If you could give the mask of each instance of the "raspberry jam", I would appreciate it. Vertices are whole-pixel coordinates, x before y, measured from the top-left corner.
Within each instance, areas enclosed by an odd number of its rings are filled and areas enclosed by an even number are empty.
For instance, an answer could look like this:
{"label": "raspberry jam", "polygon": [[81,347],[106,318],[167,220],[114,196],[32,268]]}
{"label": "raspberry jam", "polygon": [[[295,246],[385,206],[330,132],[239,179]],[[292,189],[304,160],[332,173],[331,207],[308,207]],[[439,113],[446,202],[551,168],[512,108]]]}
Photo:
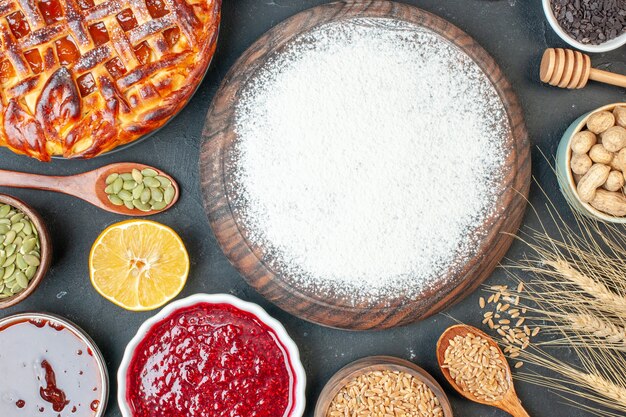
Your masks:
{"label": "raspberry jam", "polygon": [[126,397],[134,417],[231,417],[244,416],[267,417],[287,417],[291,415],[294,407],[295,374],[287,351],[274,331],[254,315],[228,304],[200,303],[177,310],[151,328],[135,350],[127,372],[127,388]]}

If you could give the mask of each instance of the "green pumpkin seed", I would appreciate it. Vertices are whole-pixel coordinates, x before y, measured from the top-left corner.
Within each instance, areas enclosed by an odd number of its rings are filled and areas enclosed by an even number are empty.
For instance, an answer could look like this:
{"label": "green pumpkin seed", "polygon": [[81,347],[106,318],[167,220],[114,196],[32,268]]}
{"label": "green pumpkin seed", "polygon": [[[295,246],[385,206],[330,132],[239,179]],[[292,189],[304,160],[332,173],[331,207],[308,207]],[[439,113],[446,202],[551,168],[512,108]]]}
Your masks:
{"label": "green pumpkin seed", "polygon": [[25,254],[27,255],[23,255],[24,261],[30,266],[35,266],[35,267],[40,265],[40,260],[35,256],[31,254]]}
{"label": "green pumpkin seed", "polygon": [[22,222],[24,225],[24,227],[22,231],[23,232],[25,236],[29,237],[33,234],[33,230],[31,225],[29,221],[24,219]]}
{"label": "green pumpkin seed", "polygon": [[34,276],[38,268],[35,266],[29,266],[24,272],[26,276],[30,279],[32,279]]}
{"label": "green pumpkin seed", "polygon": [[133,203],[136,208],[144,212],[151,211],[151,207],[147,204],[137,200],[133,200]]}
{"label": "green pumpkin seed", "polygon": [[146,187],[142,184],[138,184],[138,186],[134,189],[132,191],[133,199],[140,199],[142,193],[145,188]]}
{"label": "green pumpkin seed", "polygon": [[146,168],[141,171],[141,174],[145,177],[156,177],[158,174],[159,173],[155,170],[150,168]]}
{"label": "green pumpkin seed", "polygon": [[140,202],[144,204],[148,203],[151,197],[151,192],[149,188],[145,188],[142,193],[140,197]]}
{"label": "green pumpkin seed", "polygon": [[156,202],[162,202],[164,197],[163,194],[163,193],[160,189],[156,188],[152,188],[151,191],[151,198]]}
{"label": "green pumpkin seed", "polygon": [[4,263],[3,262],[2,267],[6,268],[12,265],[14,265],[17,255],[15,253],[14,255],[8,256]]}
{"label": "green pumpkin seed", "polygon": [[16,294],[24,290],[23,289],[17,282],[12,286],[11,291],[12,294]]}
{"label": "green pumpkin seed", "polygon": [[117,194],[123,189],[124,180],[120,177],[116,179],[112,185],[112,194]]}
{"label": "green pumpkin seed", "polygon": [[16,255],[15,264],[19,270],[25,270],[29,265],[24,261],[23,256],[23,255],[19,253]]}
{"label": "green pumpkin seed", "polygon": [[22,220],[25,216],[25,214],[23,213],[17,213],[13,215],[10,219],[12,223],[16,223]]}
{"label": "green pumpkin seed", "polygon": [[131,193],[130,192],[126,190],[122,190],[116,195],[124,201],[132,201],[133,198]]}
{"label": "green pumpkin seed", "polygon": [[128,181],[124,181],[123,188],[125,190],[133,190],[136,186],[137,188],[137,182],[133,181],[135,180],[132,180]]}
{"label": "green pumpkin seed", "polygon": [[108,195],[108,198],[111,203],[117,206],[120,206],[124,204],[123,200],[119,197],[116,195]]}
{"label": "green pumpkin seed", "polygon": [[131,201],[124,201],[124,204],[127,209],[132,210],[135,208],[133,204],[133,203],[132,199]]}
{"label": "green pumpkin seed", "polygon": [[119,176],[124,180],[122,181],[126,181],[133,180],[132,174],[130,173],[123,173]]}
{"label": "green pumpkin seed", "polygon": [[11,210],[11,206],[6,204],[4,204],[0,206],[0,217],[5,218]]}
{"label": "green pumpkin seed", "polygon": [[145,177],[143,181],[146,187],[150,187],[152,188],[159,187],[160,185],[159,181],[152,177]]}
{"label": "green pumpkin seed", "polygon": [[[0,254],[0,268],[1,266],[6,260],[6,255],[4,254]],[[2,277],[2,273],[0,273],[0,277]]]}
{"label": "green pumpkin seed", "polygon": [[163,201],[161,202],[155,202],[155,203],[151,205],[152,210],[159,211],[164,209],[167,205],[167,203]]}
{"label": "green pumpkin seed", "polygon": [[0,224],[8,225],[9,227],[11,226],[11,222],[10,219],[6,218],[0,218]]}
{"label": "green pumpkin seed", "polygon": [[120,175],[116,173],[112,173],[114,174],[111,174],[106,178],[105,183],[108,185],[112,184],[115,180],[116,181],[119,176]]}
{"label": "green pumpkin seed", "polygon": [[24,226],[24,223],[20,221],[19,223],[14,223],[11,229],[11,230],[16,231],[14,232],[19,233],[23,230]]}
{"label": "green pumpkin seed", "polygon": [[114,194],[114,184],[111,184],[106,187],[105,186],[104,192],[109,195]]}
{"label": "green pumpkin seed", "polygon": [[5,287],[5,284],[2,282],[0,282],[0,294],[4,291]]}
{"label": "green pumpkin seed", "polygon": [[137,169],[133,169],[131,172],[131,176],[132,176],[136,183],[141,184],[143,181],[143,176],[141,172]]}
{"label": "green pumpkin seed", "polygon": [[16,251],[18,247],[18,245],[16,244],[12,244],[5,247],[5,249],[6,257],[8,258],[12,256]]}
{"label": "green pumpkin seed", "polygon": [[11,278],[15,270],[15,265],[13,264],[10,265],[4,268],[3,279],[6,282],[11,281],[10,277]]}
{"label": "green pumpkin seed", "polygon": [[23,289],[26,289],[28,285],[29,281],[25,274],[23,272],[19,271],[15,273],[15,275],[17,284]]}
{"label": "green pumpkin seed", "polygon": [[20,253],[23,254],[27,253],[33,250],[36,246],[38,242],[38,239],[33,237],[26,240],[25,240],[20,248]]}
{"label": "green pumpkin seed", "polygon": [[170,186],[171,185],[171,181],[167,178],[162,176],[156,176],[155,178],[158,180],[161,186],[161,187],[166,188]]}
{"label": "green pumpkin seed", "polygon": [[164,192],[164,200],[167,204],[171,204],[175,196],[175,191],[174,187],[170,185],[170,186],[165,189]]}
{"label": "green pumpkin seed", "polygon": [[6,233],[5,238],[3,242],[4,245],[6,246],[10,244],[14,241],[17,236],[16,232],[15,232],[12,230],[10,230],[10,231]]}
{"label": "green pumpkin seed", "polygon": [[5,235],[10,229],[11,231],[11,226],[6,224],[0,224],[0,233],[1,235]]}

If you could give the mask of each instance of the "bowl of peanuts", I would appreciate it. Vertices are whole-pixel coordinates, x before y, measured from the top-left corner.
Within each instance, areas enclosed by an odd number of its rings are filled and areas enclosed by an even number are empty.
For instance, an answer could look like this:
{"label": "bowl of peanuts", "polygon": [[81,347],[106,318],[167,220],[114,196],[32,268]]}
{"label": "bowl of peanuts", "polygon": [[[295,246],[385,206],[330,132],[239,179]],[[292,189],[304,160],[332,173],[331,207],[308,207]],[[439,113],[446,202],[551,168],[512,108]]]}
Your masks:
{"label": "bowl of peanuts", "polygon": [[371,356],[352,362],[337,372],[324,387],[317,401],[313,417],[332,417],[357,416],[385,417],[391,415],[398,415],[395,411],[401,410],[406,416],[443,417],[453,417],[451,406],[444,391],[434,378],[423,369],[413,363],[403,359],[389,356]]}
{"label": "bowl of peanuts", "polygon": [[626,197],[625,193],[626,173],[626,103],[614,103],[602,107],[586,114],[574,121],[565,132],[557,149],[556,164],[557,179],[561,190],[571,206],[585,216],[611,223],[626,223]]}

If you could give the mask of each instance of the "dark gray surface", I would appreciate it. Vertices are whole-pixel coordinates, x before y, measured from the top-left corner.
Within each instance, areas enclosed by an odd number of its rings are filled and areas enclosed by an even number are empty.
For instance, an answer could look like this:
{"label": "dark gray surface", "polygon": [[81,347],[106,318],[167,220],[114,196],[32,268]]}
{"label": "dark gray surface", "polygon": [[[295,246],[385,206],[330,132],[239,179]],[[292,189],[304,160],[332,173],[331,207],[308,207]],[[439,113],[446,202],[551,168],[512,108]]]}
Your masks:
{"label": "dark gray surface", "polygon": [[[355,333],[328,329],[303,321],[281,311],[267,302],[248,286],[231,266],[217,245],[202,208],[197,167],[201,131],[208,106],[223,76],[241,53],[263,33],[284,19],[302,10],[326,2],[319,0],[225,0],[220,41],[213,65],[198,92],[187,107],[167,126],[150,139],[122,152],[88,161],[56,161],[46,165],[0,149],[0,168],[51,174],[73,174],[118,161],[134,161],[154,165],[172,174],[182,186],[182,198],[171,211],[151,218],[177,229],[186,243],[192,262],[189,280],[180,297],[200,292],[214,293],[225,292],[259,304],[283,323],[300,348],[308,379],[308,404],[306,416],[310,416],[320,390],[333,373],[352,360],[372,354],[389,354],[413,360],[434,375],[447,390],[457,416],[505,416],[503,412],[465,401],[451,391],[437,369],[434,351],[437,338],[452,321],[443,315],[406,327],[386,331]],[[565,46],[550,29],[543,15],[540,0],[414,0],[407,1],[448,19],[474,37],[498,62],[519,96],[526,118],[533,146],[533,174],[558,206],[566,207],[553,174],[537,147],[552,159],[562,132],[578,115],[607,103],[626,100],[623,89],[593,84],[581,91],[566,91],[540,85],[537,70],[541,54],[546,47]],[[113,381],[125,347],[141,323],[155,313],[132,313],[119,308],[99,296],[89,282],[87,261],[91,244],[105,227],[124,218],[99,210],[71,197],[44,192],[0,188],[0,192],[6,192],[22,198],[39,210],[51,229],[55,254],[52,268],[40,287],[28,300],[13,308],[0,312],[0,317],[27,310],[38,310],[60,314],[76,322],[92,336],[103,352]],[[558,404],[558,397],[541,388],[518,384],[518,392],[532,416],[571,417],[587,414]],[[446,312],[467,323],[480,324],[478,293]],[[592,63],[626,74],[623,50],[592,57]],[[107,417],[120,417],[113,382]],[[546,201],[533,185],[530,201],[539,208]],[[519,259],[525,248],[516,243],[507,256]],[[490,281],[496,283],[506,282],[503,272],[496,272]],[[535,224],[534,215],[528,215],[525,224]]]}

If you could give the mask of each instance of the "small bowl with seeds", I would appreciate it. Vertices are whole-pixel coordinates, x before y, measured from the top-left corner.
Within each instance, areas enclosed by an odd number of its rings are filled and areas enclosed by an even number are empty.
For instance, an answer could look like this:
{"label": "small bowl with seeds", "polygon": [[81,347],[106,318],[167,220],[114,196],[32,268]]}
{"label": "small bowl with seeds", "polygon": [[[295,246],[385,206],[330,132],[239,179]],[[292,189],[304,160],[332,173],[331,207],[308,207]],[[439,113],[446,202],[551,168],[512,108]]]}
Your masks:
{"label": "small bowl with seeds", "polygon": [[0,309],[11,307],[26,299],[40,284],[48,269],[51,261],[51,244],[47,229],[40,215],[25,203],[17,198],[8,195],[0,194]]}
{"label": "small bowl with seeds", "polygon": [[393,409],[402,409],[406,415],[412,415],[424,417],[453,417],[451,405],[444,391],[434,378],[423,369],[409,361],[391,356],[373,356],[360,359],[339,370],[328,382],[320,394],[315,408],[314,417],[339,417],[356,415],[360,416],[383,417],[395,414]]}

